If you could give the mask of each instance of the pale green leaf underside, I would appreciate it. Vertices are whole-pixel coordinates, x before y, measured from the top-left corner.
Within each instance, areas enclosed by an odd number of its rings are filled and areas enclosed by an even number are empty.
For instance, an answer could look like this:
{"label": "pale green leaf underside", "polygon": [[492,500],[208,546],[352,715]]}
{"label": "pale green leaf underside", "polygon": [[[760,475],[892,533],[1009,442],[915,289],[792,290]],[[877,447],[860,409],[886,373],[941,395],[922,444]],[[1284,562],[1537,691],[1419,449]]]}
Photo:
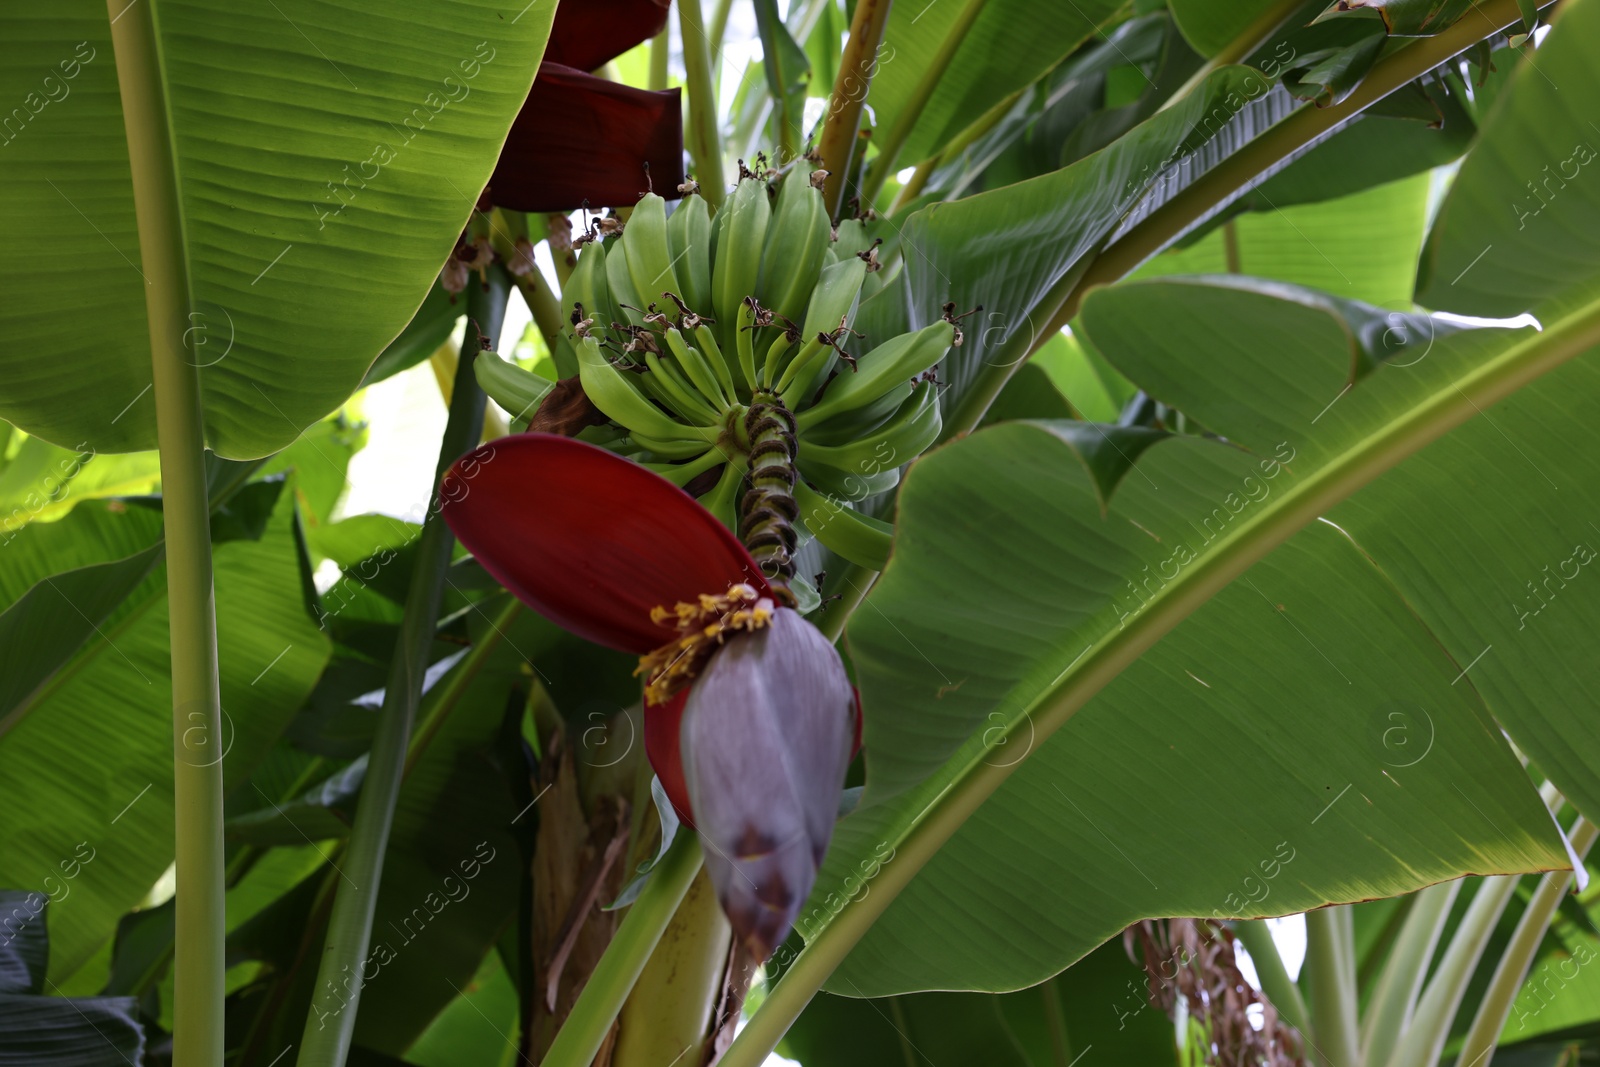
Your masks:
{"label": "pale green leaf underside", "polygon": [[[536,69],[555,5],[535,3],[522,12],[478,0],[451,3],[285,0],[247,9],[213,0],[141,0],[157,4],[194,294],[188,348],[202,375],[207,444],[223,456],[246,459],[276,451],[345,399],[415,311],[473,208]],[[0,107],[0,190],[0,275],[7,297],[0,305],[0,417],[67,448],[87,441],[100,452],[154,448],[155,424],[141,262],[118,87],[105,4],[73,0],[35,8],[12,7],[0,20]]]}
{"label": "pale green leaf underside", "polygon": [[1600,68],[1595,64],[1594,43],[1600,36],[1600,4],[1580,1],[1561,6],[1550,35],[1528,63],[1520,63],[1509,84],[1490,107],[1478,141],[1453,182],[1424,251],[1416,300],[1439,310],[1482,316],[1511,316],[1565,293],[1574,280],[1600,271],[1600,172]]}
{"label": "pale green leaf underside", "polygon": [[[79,968],[129,909],[136,905],[172,861],[173,805],[173,716],[169,661],[165,571],[158,566],[43,689],[0,737],[0,807],[14,814],[0,831],[0,884],[55,896],[50,922],[52,978],[57,981]],[[237,540],[218,545],[215,554],[224,739],[230,746],[224,768],[230,787],[237,784],[281,732],[322,670],[330,645],[305,611],[291,528],[293,494],[285,491],[261,541]],[[46,540],[47,559],[61,559],[58,548],[89,563],[117,556],[132,527],[152,537],[159,531],[159,513],[132,509],[120,516],[88,503],[60,522],[26,527],[7,551],[35,555],[28,542]],[[76,878],[63,878],[63,864],[83,841],[95,856]]]}

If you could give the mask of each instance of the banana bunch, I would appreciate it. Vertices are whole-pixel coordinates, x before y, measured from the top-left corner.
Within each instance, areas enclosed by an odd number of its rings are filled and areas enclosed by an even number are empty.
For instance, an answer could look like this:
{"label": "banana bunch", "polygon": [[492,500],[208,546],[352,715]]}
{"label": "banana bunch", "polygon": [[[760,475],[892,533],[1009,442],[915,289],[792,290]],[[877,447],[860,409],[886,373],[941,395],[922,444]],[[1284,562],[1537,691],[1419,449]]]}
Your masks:
{"label": "banana bunch", "polygon": [[618,236],[589,235],[561,297],[571,321],[557,345],[570,348],[585,395],[613,424],[580,433],[699,493],[703,504],[732,528],[751,445],[744,417],[752,402],[780,401],[795,417],[802,523],[829,548],[855,562],[880,568],[887,556],[888,530],[847,505],[896,486],[900,469],[937,440],[941,427],[936,381],[923,380],[961,338],[953,317],[877,343],[858,358],[862,337],[849,327],[878,262],[859,222],[847,221],[834,231],[818,188],[793,171],[773,198],[767,181],[741,169],[741,181],[714,219],[704,199],[690,192],[669,216],[666,201],[651,192],[640,200]]}

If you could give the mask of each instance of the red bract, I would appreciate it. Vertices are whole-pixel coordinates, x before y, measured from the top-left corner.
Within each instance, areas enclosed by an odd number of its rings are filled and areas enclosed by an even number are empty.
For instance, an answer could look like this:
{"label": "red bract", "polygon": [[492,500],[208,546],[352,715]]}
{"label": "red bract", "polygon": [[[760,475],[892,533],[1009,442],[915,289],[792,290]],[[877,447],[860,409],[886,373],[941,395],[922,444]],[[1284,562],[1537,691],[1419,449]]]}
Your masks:
{"label": "red bract", "polygon": [[673,633],[651,621],[651,609],[722,592],[737,583],[747,583],[763,595],[771,595],[757,565],[733,534],[684,491],[642,467],[586,442],[558,435],[530,433],[495,440],[460,459],[447,477],[443,513],[456,536],[503,586],[558,625],[591,641],[640,656],[669,642]]}
{"label": "red bract", "polygon": [[587,203],[596,206],[633,205],[651,184],[663,197],[678,197],[677,186],[684,181],[681,107],[678,89],[654,92],[622,85],[546,60],[509,133],[489,186],[495,205],[531,212],[568,211]]}
{"label": "red bract", "polygon": [[668,3],[655,0],[581,0],[562,4],[557,9],[545,54],[545,59],[585,71],[591,71],[656,35],[665,27],[669,12]]}
{"label": "red bract", "polygon": [[[442,513],[460,541],[504,587],[565,630],[608,647],[642,656],[668,642],[673,633],[652,621],[650,611],[743,582],[768,595],[768,585],[751,557],[730,531],[682,490],[645,469],[593,445],[563,436],[533,433],[499,439],[460,459],[447,477]],[[688,691],[645,714],[646,751],[674,806],[692,826],[691,806],[680,759],[679,729]]]}
{"label": "red bract", "polygon": [[681,104],[679,90],[654,92],[621,85],[588,73],[662,31],[668,16],[668,4],[654,0],[583,0],[562,4],[558,8],[542,64],[527,99],[512,126],[490,183],[492,201],[502,207],[531,212],[571,211],[587,202],[597,207],[632,205],[646,189],[646,164],[660,195],[671,198],[684,178]]}

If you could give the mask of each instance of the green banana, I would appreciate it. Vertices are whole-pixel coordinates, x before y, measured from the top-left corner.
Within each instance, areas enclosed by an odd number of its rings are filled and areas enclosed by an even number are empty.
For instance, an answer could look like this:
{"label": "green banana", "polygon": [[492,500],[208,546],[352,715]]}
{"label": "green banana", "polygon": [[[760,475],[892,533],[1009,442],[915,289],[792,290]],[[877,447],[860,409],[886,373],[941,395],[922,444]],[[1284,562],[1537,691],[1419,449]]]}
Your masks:
{"label": "green banana", "polygon": [[830,239],[829,221],[820,191],[801,179],[799,171],[793,171],[784,182],[768,230],[756,292],[761,303],[779,315],[797,322],[805,315]]}
{"label": "green banana", "polygon": [[800,520],[808,531],[827,548],[848,561],[875,571],[882,571],[888,562],[892,543],[893,526],[865,515],[800,481],[795,485],[794,494]]}
{"label": "green banana", "polygon": [[642,310],[645,305],[641,301],[633,284],[626,247],[620,242],[614,242],[604,258],[604,264],[607,284],[616,317],[613,321],[639,326],[645,324]]}
{"label": "green banana", "polygon": [[[792,412],[798,405],[797,401],[805,395],[804,387],[815,375],[822,364],[830,362],[832,348],[820,338],[812,337],[803,342],[798,353],[785,367],[775,386],[768,386],[779,392],[784,403]],[[803,376],[805,381],[798,380]]]}
{"label": "green banana", "polygon": [[576,305],[582,305],[585,316],[593,320],[595,329],[605,329],[614,321],[619,321],[620,315],[610,295],[605,262],[606,253],[601,241],[594,241],[585,245],[563,291],[562,310],[565,315],[572,315]]}
{"label": "green banana", "polygon": [[866,276],[866,263],[858,258],[852,257],[822,269],[813,289],[805,314],[803,332],[807,339],[813,338],[819,333],[831,333],[839,328],[842,320],[853,318],[862,284]]}
{"label": "green banana", "polygon": [[679,463],[646,463],[642,465],[677,485],[681,488],[700,475],[726,461],[726,456],[716,448],[711,448],[698,458]]}
{"label": "green banana", "polygon": [[900,382],[872,403],[807,428],[805,432],[806,439],[824,445],[842,445],[869,435],[894,415],[913,391],[914,383],[908,379]]}
{"label": "green banana", "polygon": [[674,269],[664,199],[653,193],[647,193],[636,205],[624,229],[622,243],[627,259],[629,276],[636,294],[642,302],[639,306],[648,309],[651,304],[666,305],[664,293],[680,294],[680,286]]}
{"label": "green banana", "polygon": [[900,471],[895,468],[868,474],[841,470],[822,464],[802,462],[797,465],[804,480],[811,483],[821,490],[845,500],[860,501],[892,489],[899,483]]}
{"label": "green banana", "polygon": [[621,371],[611,364],[595,339],[587,336],[577,342],[580,382],[585,393],[598,409],[614,421],[630,429],[637,441],[642,433],[659,442],[679,442],[696,448],[681,455],[698,455],[709,439],[694,429],[676,422],[653,404],[630,378],[630,372]]}
{"label": "green banana", "polygon": [[584,427],[575,435],[578,439],[612,448],[622,442],[628,442],[627,429],[614,423],[607,423]]}
{"label": "green banana", "polygon": [[942,320],[920,330],[894,337],[861,357],[854,371],[840,373],[831,380],[818,403],[797,414],[797,427],[802,430],[835,416],[862,407],[876,399],[901,380],[912,378],[927,371],[942,359],[954,342],[955,328],[951,323]]}
{"label": "green banana", "polygon": [[720,420],[706,400],[684,376],[664,362],[655,352],[645,352],[645,360],[648,371],[643,377],[647,382],[653,378],[655,382],[664,388],[671,400],[670,407],[687,421],[696,425],[709,427],[719,424]]}
{"label": "green banana", "polygon": [[748,302],[741,302],[734,317],[735,336],[734,341],[741,371],[750,390],[757,388],[757,374],[755,364],[754,341],[754,311]]}
{"label": "green banana", "polygon": [[[766,181],[747,173],[714,218],[705,200],[690,194],[669,214],[661,196],[642,196],[616,242],[587,241],[561,296],[567,314],[581,303],[589,327],[564,331],[552,341],[552,356],[561,375],[577,374],[588,398],[612,423],[582,431],[584,438],[641,462],[681,487],[723,466],[717,485],[702,498],[719,519],[733,527],[749,460],[729,433],[757,389],[769,390],[795,417],[801,500],[816,514],[808,520],[821,543],[862,566],[882,567],[891,528],[856,513],[847,503],[895,487],[902,467],[937,439],[941,424],[935,384],[914,381],[945,357],[958,332],[949,320],[883,341],[848,368],[841,366],[856,310],[898,262],[880,273],[862,256],[877,246],[866,225],[850,219],[831,232],[819,192],[792,172],[773,201]],[[477,370],[488,393],[515,410],[534,409],[553,385],[501,360],[484,359]]]}
{"label": "green banana", "polygon": [[761,268],[763,251],[771,213],[765,181],[751,178],[741,180],[735,192],[723,209],[728,215],[713,264],[713,302],[715,315],[720,323],[734,323],[738,318],[744,298],[752,294]]}
{"label": "green banana", "polygon": [[478,383],[486,395],[507,411],[513,420],[525,420],[531,417],[543,399],[555,387],[553,383],[502,358],[492,352],[483,352],[474,360],[473,370]]}
{"label": "green banana", "polygon": [[577,359],[575,350],[568,330],[561,330],[556,333],[550,346],[550,355],[558,379],[571,377],[577,374]]}
{"label": "green banana", "polygon": [[842,219],[835,228],[832,247],[841,261],[855,257],[872,246],[874,240],[868,233],[865,224],[857,219]]}
{"label": "green banana", "polygon": [[942,424],[937,387],[932,381],[919,384],[891,419],[868,436],[840,445],[821,445],[805,437],[800,437],[798,458],[802,471],[821,465],[847,473],[870,475],[901,466],[917,456],[937,440]]}
{"label": "green banana", "polygon": [[679,330],[669,326],[664,332],[669,347],[677,358],[681,367],[699,393],[714,410],[723,411],[733,398],[725,395],[720,381],[710,361],[698,350],[687,344]]}
{"label": "green banana", "polygon": [[708,442],[703,440],[687,440],[679,438],[659,438],[635,430],[627,439],[646,451],[650,460],[682,460],[702,455],[707,450]]}
{"label": "green banana", "polygon": [[732,375],[733,367],[717,340],[714,332],[702,322],[695,326],[695,336],[730,402],[735,402],[740,398]]}
{"label": "green banana", "polygon": [[858,259],[853,258],[823,268],[812,294],[803,329],[806,346],[789,366],[778,386],[786,404],[793,410],[810,392],[813,384],[827,373],[836,361],[837,354],[831,347],[818,341],[819,335],[834,335],[854,315],[863,281],[866,276],[866,264]]}
{"label": "green banana", "polygon": [[690,309],[701,315],[712,315],[711,284],[711,267],[713,250],[711,246],[712,223],[706,202],[701,196],[690,194],[683,199],[668,220],[668,237],[678,283],[683,288],[679,294]]}
{"label": "green banana", "polygon": [[764,388],[770,389],[779,376],[783,355],[796,344],[785,330],[779,330],[768,347],[761,371],[761,379]]}
{"label": "green banana", "polygon": [[737,530],[737,506],[747,467],[741,454],[738,462],[730,461],[725,466],[722,474],[714,488],[700,498],[702,505],[731,530]]}

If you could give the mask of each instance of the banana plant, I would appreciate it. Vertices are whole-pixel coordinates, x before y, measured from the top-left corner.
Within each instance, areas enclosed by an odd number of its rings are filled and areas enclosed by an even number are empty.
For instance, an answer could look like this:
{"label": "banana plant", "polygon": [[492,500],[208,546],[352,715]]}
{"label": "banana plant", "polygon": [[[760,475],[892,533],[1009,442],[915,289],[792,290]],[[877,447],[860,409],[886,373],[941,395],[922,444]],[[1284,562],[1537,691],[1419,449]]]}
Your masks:
{"label": "banana plant", "polygon": [[[618,1],[614,17],[532,8],[369,13],[296,4],[246,17],[160,0],[15,20],[17,112],[5,129],[9,281],[7,465],[42,440],[76,457],[13,519],[27,551],[0,632],[67,641],[7,681],[0,755],[41,797],[95,704],[72,686],[130,690],[148,655],[111,662],[89,635],[147,637],[146,605],[167,610],[178,759],[171,802],[116,811],[125,781],[165,792],[149,730],[88,803],[68,803],[0,881],[26,887],[78,826],[134,826],[90,894],[53,901],[61,992],[132,994],[181,1062],[452,1062],[461,1052],[555,1064],[760,1063],[793,1023],[890,1008],[961,1028],[968,1002],[917,1000],[931,989],[983,991],[1057,1063],[1072,1063],[1070,984],[1127,977],[1099,946],[1138,920],[1188,914],[1234,921],[1309,909],[1315,934],[1304,1027],[1342,1065],[1434,1060],[1516,875],[1548,871],[1461,1054],[1487,1055],[1587,830],[1551,818],[1518,754],[1590,820],[1599,796],[1584,677],[1571,669],[1589,551],[1569,486],[1587,484],[1587,354],[1597,342],[1586,127],[1595,0],[1569,0],[1514,51],[1489,44],[1534,24],[1526,3],[1422,3],[1321,17],[1323,4],[959,2],[756,5],[762,55],[719,115],[732,3]],[[302,448],[359,383],[428,355],[451,415],[416,522],[332,517],[344,468]],[[1386,264],[1380,276],[1314,247],[1332,273],[1262,257],[1281,206],[1319,208],[1353,192],[1404,231],[1354,240],[1349,206],[1314,231]],[[1363,1029],[1350,984],[1353,902],[1418,892],[1380,998]],[[36,358],[92,256],[114,337],[93,350],[101,389]],[[71,468],[157,447],[161,521]],[[1440,889],[1467,873],[1488,875],[1427,986],[1415,958],[1450,910]],[[490,353],[512,285],[535,317],[530,361]],[[1464,156],[1424,244],[1425,171]],[[176,909],[162,903],[163,820],[176,816]],[[517,436],[483,442],[481,388],[506,409]],[[233,460],[278,455],[264,477],[201,465],[206,449]],[[229,652],[289,644],[255,680]],[[42,630],[56,591],[88,622]],[[1422,310],[1533,317],[1539,327],[1441,317]],[[257,624],[241,646],[211,614]],[[65,49],[35,89],[27,63]]]}

